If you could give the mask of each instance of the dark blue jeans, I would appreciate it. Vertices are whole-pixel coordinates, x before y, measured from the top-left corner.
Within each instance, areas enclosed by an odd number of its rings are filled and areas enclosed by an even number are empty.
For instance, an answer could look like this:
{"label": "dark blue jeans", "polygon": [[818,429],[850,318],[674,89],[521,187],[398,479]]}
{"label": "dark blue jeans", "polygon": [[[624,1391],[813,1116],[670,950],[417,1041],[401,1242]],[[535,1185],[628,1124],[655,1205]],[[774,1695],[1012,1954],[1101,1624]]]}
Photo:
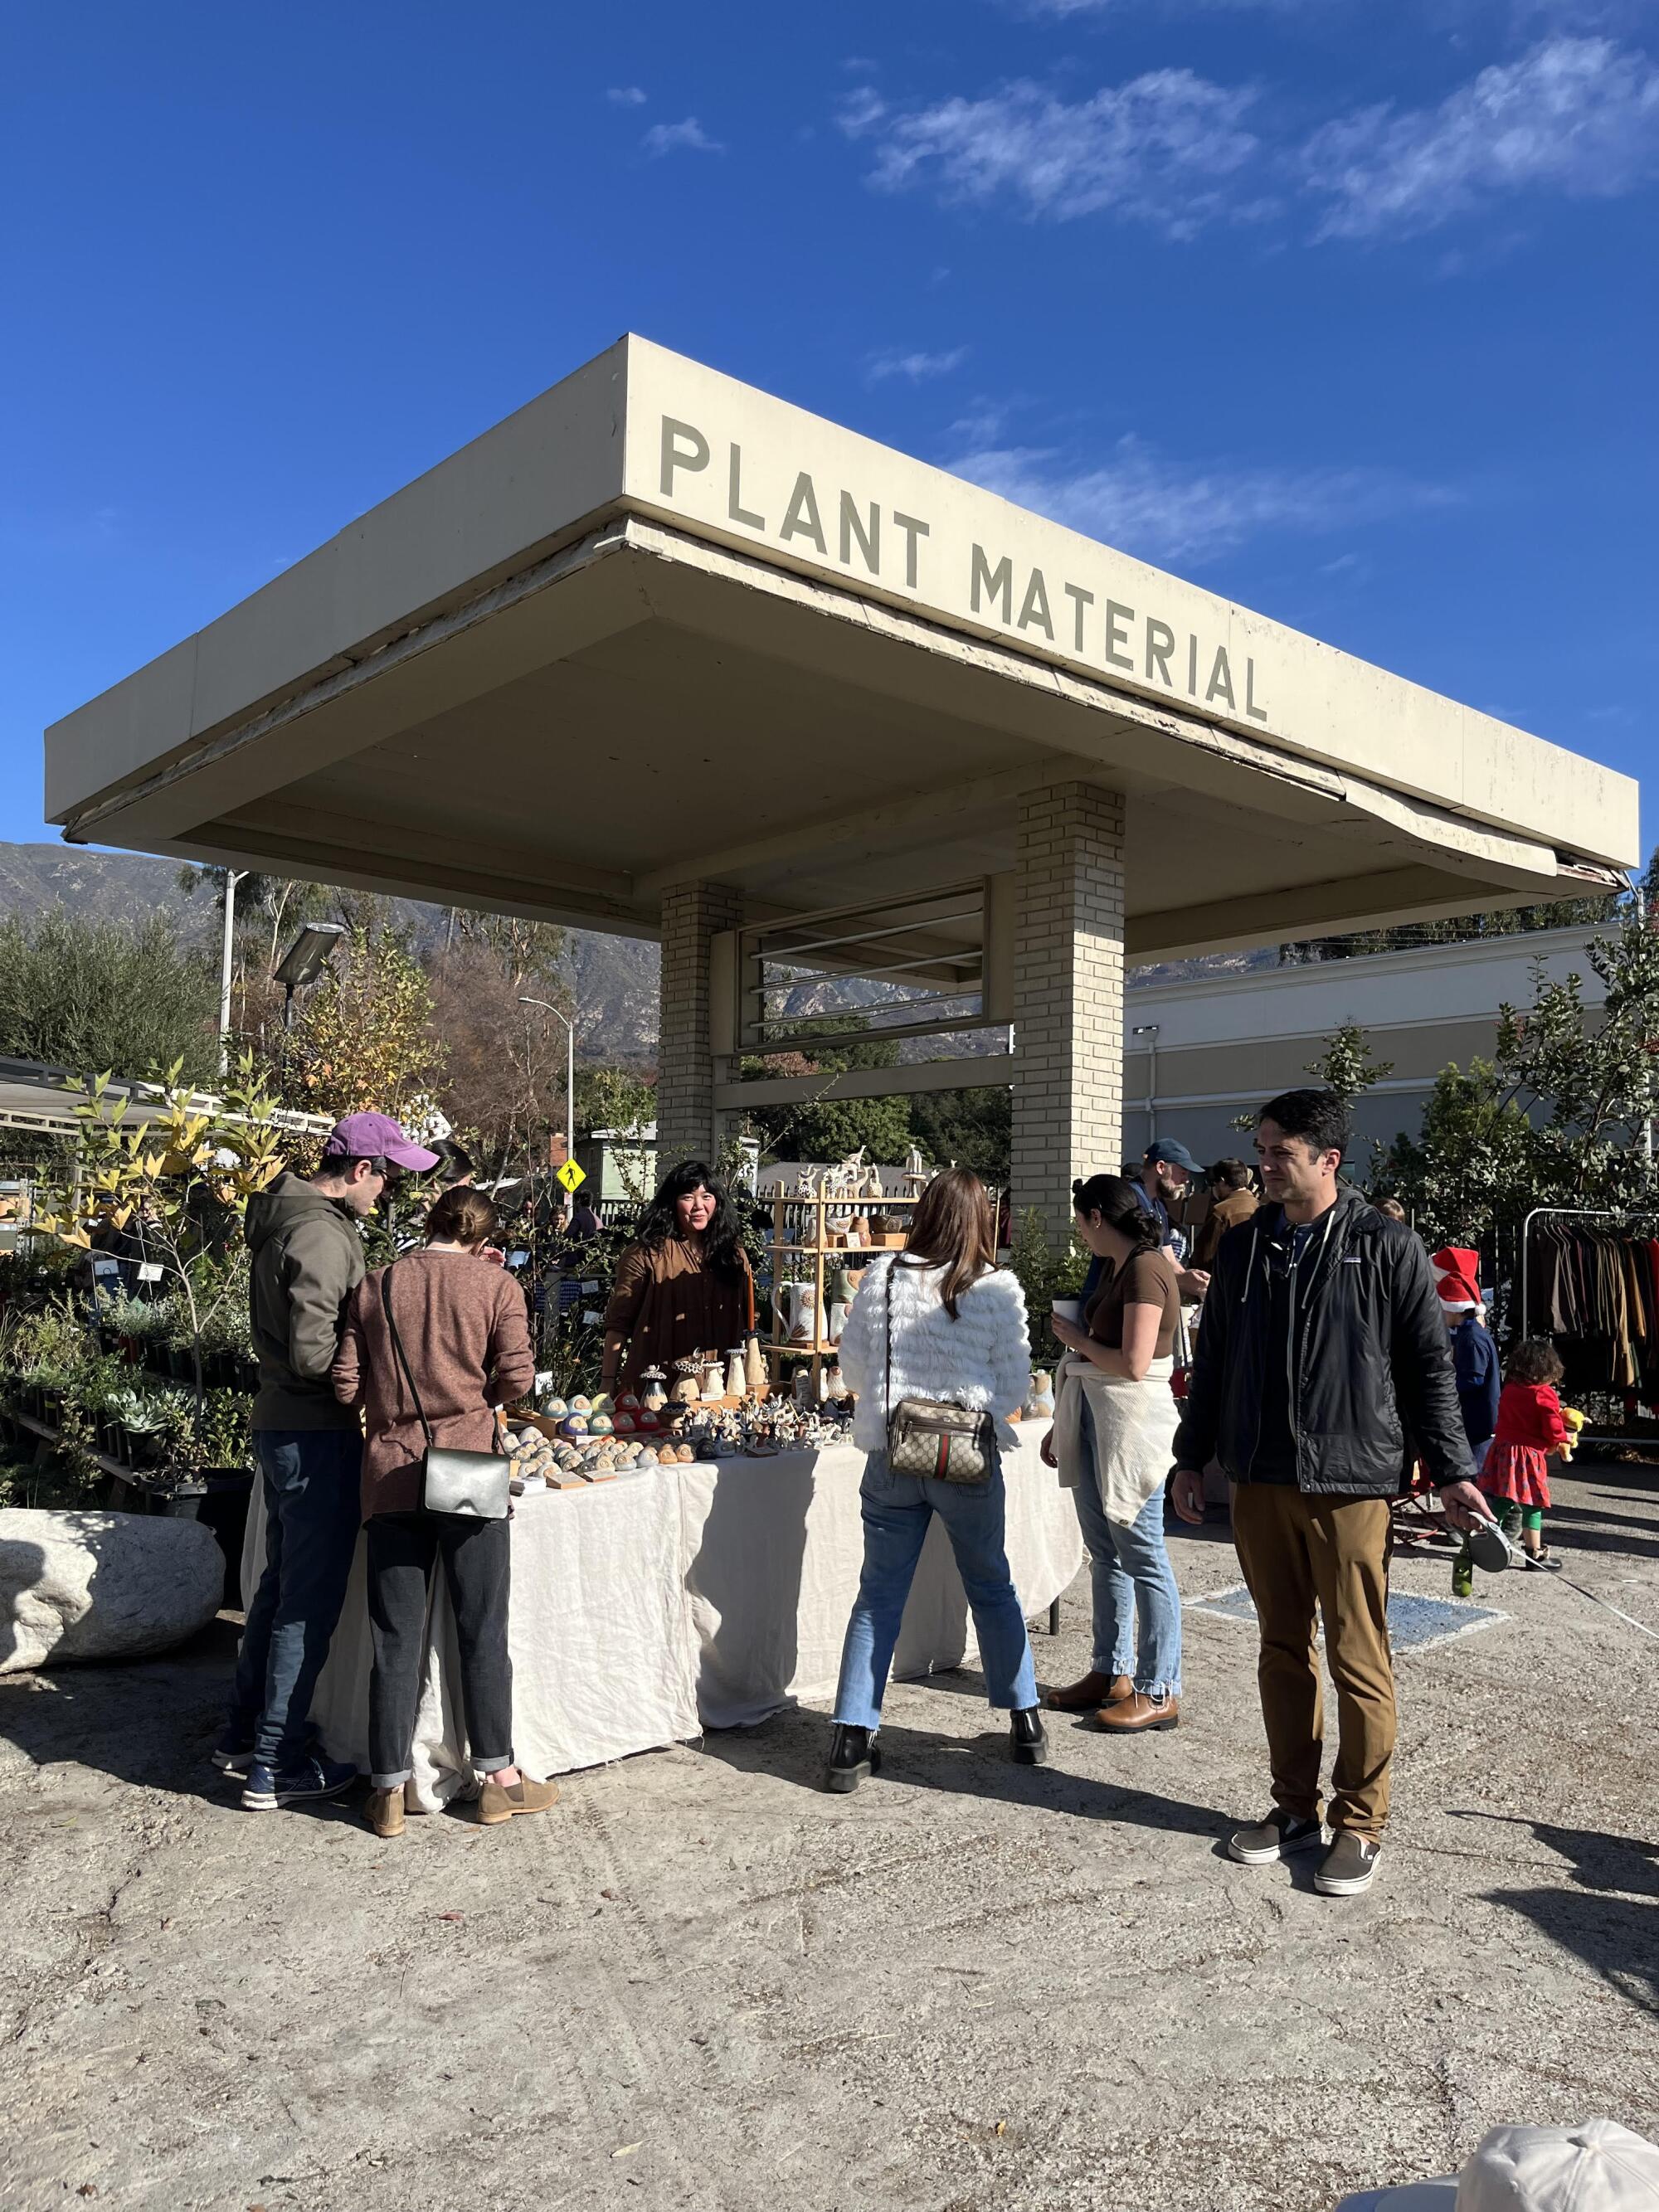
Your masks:
{"label": "dark blue jeans", "polygon": [[312,1698],[342,1609],[360,1527],[361,1435],[354,1430],[254,1432],[266,1514],[264,1568],[246,1616],[230,1710],[229,1730],[239,1741],[252,1742],[254,1760],[286,1771],[305,1756],[311,1741],[309,1715]]}

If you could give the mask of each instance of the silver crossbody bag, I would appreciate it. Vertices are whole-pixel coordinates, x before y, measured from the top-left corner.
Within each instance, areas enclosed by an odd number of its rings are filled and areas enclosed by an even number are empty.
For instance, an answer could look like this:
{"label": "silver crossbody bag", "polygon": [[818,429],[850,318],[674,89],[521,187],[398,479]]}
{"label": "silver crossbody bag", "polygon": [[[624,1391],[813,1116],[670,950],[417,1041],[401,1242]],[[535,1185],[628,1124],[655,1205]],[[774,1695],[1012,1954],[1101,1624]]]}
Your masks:
{"label": "silver crossbody bag", "polygon": [[492,1438],[497,1447],[486,1453],[437,1447],[420,1400],[392,1308],[389,1286],[393,1267],[388,1266],[381,1278],[381,1299],[392,1342],[425,1438],[426,1447],[422,1461],[421,1501],[424,1511],[491,1519],[507,1518],[510,1509],[511,1462],[498,1448],[498,1431],[492,1429]]}
{"label": "silver crossbody bag", "polygon": [[997,1445],[993,1417],[945,1402],[909,1396],[891,1405],[892,1290],[894,1275],[901,1262],[896,1257],[889,1267],[886,1285],[886,1337],[887,1457],[894,1472],[963,1485],[988,1483],[997,1466]]}

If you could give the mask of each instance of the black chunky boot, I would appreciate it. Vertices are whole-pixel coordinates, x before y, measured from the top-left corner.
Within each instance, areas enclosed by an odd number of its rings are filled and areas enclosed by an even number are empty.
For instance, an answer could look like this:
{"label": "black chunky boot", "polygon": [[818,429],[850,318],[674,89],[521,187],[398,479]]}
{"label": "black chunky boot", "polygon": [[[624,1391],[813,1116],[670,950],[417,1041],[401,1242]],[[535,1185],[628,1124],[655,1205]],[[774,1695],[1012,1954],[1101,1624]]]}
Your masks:
{"label": "black chunky boot", "polygon": [[1048,1748],[1040,1709],[1034,1706],[1013,1711],[1011,1716],[1011,1756],[1015,1763],[1031,1765],[1046,1764]]}
{"label": "black chunky boot", "polygon": [[881,1770],[881,1753],[873,1731],[857,1726],[836,1723],[823,1774],[823,1786],[829,1792],[846,1794],[855,1790],[863,1780]]}

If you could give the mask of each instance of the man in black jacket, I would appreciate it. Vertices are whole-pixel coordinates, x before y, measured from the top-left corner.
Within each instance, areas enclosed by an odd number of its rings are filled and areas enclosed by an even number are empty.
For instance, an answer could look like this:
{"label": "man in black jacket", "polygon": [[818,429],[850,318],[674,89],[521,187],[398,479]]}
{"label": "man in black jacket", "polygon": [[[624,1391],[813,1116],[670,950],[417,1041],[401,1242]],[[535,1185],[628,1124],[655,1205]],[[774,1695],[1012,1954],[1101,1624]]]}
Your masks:
{"label": "man in black jacket", "polygon": [[[1256,1147],[1267,1205],[1224,1236],[1217,1251],[1176,1449],[1175,1510],[1186,1522],[1203,1520],[1203,1469],[1214,1458],[1231,1480],[1235,1543],[1261,1624],[1260,1688],[1273,1771],[1273,1810],[1229,1840],[1232,1857],[1260,1864],[1328,1844],[1315,1884],[1326,1895],[1358,1894],[1374,1880],[1386,1815],[1396,1711],[1386,1617],[1392,1500],[1406,1488],[1418,1457],[1438,1482],[1449,1521],[1461,1528],[1491,1516],[1474,1484],[1439,1301],[1423,1244],[1336,1179],[1350,1138],[1342,1107],[1332,1091],[1301,1089],[1275,1097],[1259,1116]],[[1323,1618],[1327,1656],[1336,1687],[1340,1734],[1327,1832],[1319,1814],[1323,1710],[1315,1610]]]}

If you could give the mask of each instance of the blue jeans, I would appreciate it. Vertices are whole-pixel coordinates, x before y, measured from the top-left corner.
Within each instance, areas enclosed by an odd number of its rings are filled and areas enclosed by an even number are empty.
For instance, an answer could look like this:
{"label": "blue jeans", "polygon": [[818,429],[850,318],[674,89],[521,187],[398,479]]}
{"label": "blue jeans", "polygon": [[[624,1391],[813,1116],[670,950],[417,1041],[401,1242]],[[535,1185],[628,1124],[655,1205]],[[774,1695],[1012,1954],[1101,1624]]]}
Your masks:
{"label": "blue jeans", "polygon": [[1081,1427],[1086,1462],[1073,1494],[1091,1570],[1094,1671],[1131,1677],[1137,1690],[1152,1695],[1164,1691],[1179,1695],[1182,1660],[1181,1601],[1165,1545],[1164,1490],[1156,1491],[1131,1527],[1109,1522],[1099,1499],[1092,1407],[1085,1395]]}
{"label": "blue jeans", "polygon": [[860,1491],[866,1547],[861,1577],[845,1638],[835,1711],[836,1723],[876,1729],[906,1600],[933,1513],[944,1522],[973,1615],[990,1705],[1005,1711],[1030,1708],[1038,1703],[1035,1673],[1023,1610],[1008,1568],[1005,1547],[1005,1492],[1000,1464],[987,1484],[969,1486],[893,1474],[884,1453],[868,1457]]}
{"label": "blue jeans", "polygon": [[311,1743],[310,1706],[344,1599],[361,1522],[360,1481],[362,1441],[356,1429],[255,1432],[254,1442],[261,1473],[266,1519],[264,1568],[246,1616],[229,1714],[228,1732],[241,1742],[252,1741],[254,1759],[286,1771],[306,1756]]}

